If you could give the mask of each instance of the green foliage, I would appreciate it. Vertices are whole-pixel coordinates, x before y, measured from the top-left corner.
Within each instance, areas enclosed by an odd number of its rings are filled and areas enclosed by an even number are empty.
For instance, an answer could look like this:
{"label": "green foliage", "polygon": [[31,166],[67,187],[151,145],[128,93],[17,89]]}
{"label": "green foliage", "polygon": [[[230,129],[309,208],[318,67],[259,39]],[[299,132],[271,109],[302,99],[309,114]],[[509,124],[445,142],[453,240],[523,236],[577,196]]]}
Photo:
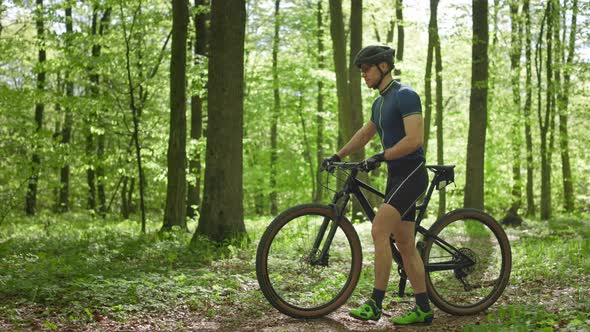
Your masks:
{"label": "green foliage", "polygon": [[[102,317],[122,321],[140,313],[165,311],[184,306],[210,317],[236,306],[255,315],[262,304],[262,295],[251,290],[257,288],[253,267],[255,246],[249,242],[221,247],[202,238],[191,247],[191,234],[179,229],[160,233],[158,221],[149,221],[147,234],[141,234],[136,221],[113,221],[93,219],[84,214],[72,214],[68,220],[59,219],[49,213],[33,219],[13,217],[0,228],[0,316],[5,316],[14,326],[26,326],[39,317],[49,317],[43,324],[46,329],[59,329],[65,325],[95,324]],[[259,220],[249,223],[249,233],[258,238],[266,221]],[[20,307],[43,308],[42,313],[33,314],[19,311]],[[189,224],[193,230],[196,225]]]}
{"label": "green foliage", "polygon": [[505,294],[511,304],[505,304],[491,310],[487,315],[485,321],[470,324],[464,327],[464,331],[528,331],[532,330],[547,331],[560,330],[575,331],[590,327],[590,300],[587,296],[587,291],[590,281],[587,276],[590,270],[590,260],[587,253],[590,248],[588,233],[590,222],[587,217],[554,219],[547,222],[527,220],[526,227],[518,229],[511,229],[507,232],[512,241],[513,263],[510,285]]}
{"label": "green foliage", "polygon": [[[149,217],[147,234],[142,235],[135,220],[120,221],[89,218],[86,214],[69,214],[67,220],[47,212],[35,218],[11,215],[0,228],[0,318],[0,323],[23,328],[37,323],[48,329],[62,329],[68,326],[91,326],[101,320],[108,319],[122,324],[142,314],[156,315],[173,310],[189,311],[205,320],[216,321],[221,317],[228,321],[243,321],[244,317],[254,320],[263,319],[270,307],[258,289],[254,266],[257,242],[269,221],[264,218],[249,220],[246,224],[251,240],[220,247],[201,238],[190,246],[191,234],[180,230],[159,233],[159,218]],[[590,248],[589,233],[590,220],[583,216],[579,218],[552,219],[549,223],[528,219],[523,228],[509,229],[514,261],[510,284],[503,297],[482,317],[465,327],[467,331],[545,329],[579,330],[590,326],[588,295],[590,262],[586,254]],[[352,306],[364,301],[373,284],[370,223],[356,224],[364,250],[364,267],[357,288],[349,302]],[[406,300],[391,296],[397,289],[397,275],[394,269],[385,304],[387,310],[397,310]],[[196,225],[191,221],[189,228],[194,229]]]}
{"label": "green foliage", "polygon": [[566,311],[559,313],[547,312],[545,308],[537,305],[532,305],[528,306],[508,306],[500,308],[496,313],[488,314],[486,318],[486,322],[482,324],[470,324],[464,327],[463,331],[475,332],[480,331],[529,331],[533,330],[538,331],[551,331],[558,330],[574,331],[586,326],[590,325],[590,315],[579,312]]}
{"label": "green foliage", "polygon": [[[118,208],[122,176],[137,177],[136,158],[131,144],[130,77],[134,86],[134,97],[141,109],[140,138],[146,176],[146,206],[151,211],[161,210],[165,201],[169,95],[168,68],[170,44],[162,48],[171,29],[170,4],[164,1],[145,3],[137,1],[107,1],[77,4],[73,9],[73,37],[65,34],[65,2],[45,3],[44,17],[47,33],[44,44],[49,54],[43,69],[47,71],[47,88],[44,93],[36,90],[38,44],[34,22],[34,2],[17,1],[3,7],[0,58],[7,59],[0,67],[0,196],[6,203],[0,213],[21,208],[31,170],[31,156],[35,143],[41,156],[39,191],[39,209],[54,209],[60,184],[59,169],[68,163],[72,170],[70,193],[73,209],[87,208],[86,170],[103,166],[107,199],[112,199],[111,212]],[[324,111],[320,115],[324,121],[323,153],[329,155],[337,149],[337,120],[334,66],[330,46],[328,5],[324,6],[323,40],[325,68],[318,70],[316,2],[307,0],[282,0],[280,15],[280,47],[278,59],[281,105],[278,121],[278,180],[275,188],[270,188],[270,118],[273,105],[271,56],[274,14],[271,0],[249,2],[245,52],[244,149],[244,204],[246,216],[268,214],[270,191],[279,192],[279,209],[311,200],[314,182],[312,173],[317,167],[317,81],[323,82]],[[491,32],[489,111],[486,150],[485,179],[486,211],[502,215],[512,201],[512,141],[521,145],[521,174],[525,180],[525,152],[523,134],[516,136],[510,132],[511,124],[523,114],[512,109],[509,51],[509,10],[506,2],[490,5]],[[456,164],[457,186],[446,198],[449,209],[461,207],[463,202],[467,129],[469,124],[470,64],[471,14],[470,6],[440,2],[439,19],[443,68],[444,122],[444,164]],[[588,210],[590,181],[584,174],[589,172],[588,134],[588,66],[581,50],[577,49],[568,106],[570,150],[577,211]],[[423,95],[428,16],[426,7],[406,4],[404,25],[406,40],[403,60],[396,65],[403,72],[399,79]],[[394,13],[390,3],[375,1],[364,4],[363,44],[384,43]],[[197,94],[206,99],[207,58],[188,56],[189,95]],[[539,130],[536,119],[537,96],[534,92],[532,118],[534,193],[537,205],[540,185]],[[555,208],[563,205],[561,163],[556,119],[552,183]],[[107,135],[104,160],[87,149],[87,133]],[[72,143],[66,146],[60,142],[66,108],[72,109],[74,119]],[[110,21],[102,36],[92,34],[93,4],[99,21],[107,8],[111,8]],[[45,104],[43,129],[35,135],[33,115],[36,102]],[[363,87],[363,120],[367,121],[376,92]],[[532,3],[532,31],[539,31],[544,8],[542,3]],[[427,162],[436,163],[436,128],[432,126]],[[207,141],[189,142],[187,152],[191,156],[204,150]],[[66,98],[64,90],[66,76],[74,83],[74,96]],[[584,22],[590,12],[588,5],[580,5],[579,22]],[[189,47],[200,36],[191,22]],[[368,147],[368,156],[381,149],[376,141]],[[93,45],[101,45],[101,56],[93,57],[91,52]],[[99,74],[99,86],[90,82],[90,74]],[[350,6],[344,3],[344,22],[348,22]],[[377,186],[385,182],[382,175],[371,179]],[[138,196],[136,183],[132,200],[137,207]],[[524,62],[521,66],[521,87],[524,87]],[[207,117],[204,109],[203,129],[206,133]],[[497,11],[498,22],[493,22],[493,11]],[[580,32],[580,44],[588,37]],[[196,175],[188,174],[186,179],[193,181]],[[92,88],[98,88],[98,95],[92,95]],[[140,89],[147,97],[141,102]],[[127,61],[127,41],[131,50]],[[193,13],[207,10],[191,8]]]}

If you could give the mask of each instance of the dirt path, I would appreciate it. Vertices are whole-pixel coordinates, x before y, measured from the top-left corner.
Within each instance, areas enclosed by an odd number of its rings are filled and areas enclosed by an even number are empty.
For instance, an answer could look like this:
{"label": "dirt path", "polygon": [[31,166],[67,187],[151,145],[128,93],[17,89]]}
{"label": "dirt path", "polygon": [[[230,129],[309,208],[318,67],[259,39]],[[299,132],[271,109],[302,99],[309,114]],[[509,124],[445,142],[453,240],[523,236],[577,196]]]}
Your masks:
{"label": "dirt path", "polygon": [[125,323],[105,319],[95,324],[83,327],[79,326],[63,329],[63,331],[94,331],[98,330],[107,331],[207,331],[393,331],[397,330],[406,331],[459,331],[466,324],[485,320],[485,314],[467,317],[451,316],[438,311],[435,323],[429,326],[413,327],[398,327],[389,322],[389,317],[384,317],[378,322],[362,322],[349,317],[345,309],[341,309],[325,318],[309,320],[294,319],[279,313],[275,310],[269,310],[264,318],[251,319],[244,317],[240,317],[237,311],[235,317],[211,318],[198,317],[187,309],[187,311],[179,310],[173,313],[161,315],[147,315],[136,317]]}
{"label": "dirt path", "polygon": [[[560,286],[540,279],[513,285],[509,285],[500,299],[487,311],[474,316],[452,316],[435,308],[435,321],[431,326],[409,327],[398,327],[389,322],[390,317],[402,314],[413,306],[413,301],[407,301],[396,304],[390,304],[380,322],[364,322],[353,319],[348,314],[346,305],[324,318],[309,320],[295,319],[282,314],[273,308],[262,298],[258,301],[250,303],[233,303],[229,301],[215,307],[214,314],[207,315],[208,307],[193,308],[182,306],[163,312],[149,312],[129,313],[123,320],[105,316],[95,313],[84,322],[72,321],[62,315],[55,315],[42,306],[22,306],[14,313],[18,315],[18,323],[7,317],[0,317],[0,331],[47,331],[51,330],[64,331],[238,331],[419,331],[461,331],[465,325],[488,322],[488,315],[497,316],[499,308],[513,305],[518,306],[528,305],[539,306],[556,317],[563,317],[560,313],[575,305],[581,300],[577,297],[582,295],[573,288]],[[555,331],[567,326],[568,320],[558,318],[552,326]],[[578,285],[590,285],[590,276],[579,276]],[[579,328],[590,330],[590,320]],[[248,290],[245,292],[258,292],[258,290]]]}

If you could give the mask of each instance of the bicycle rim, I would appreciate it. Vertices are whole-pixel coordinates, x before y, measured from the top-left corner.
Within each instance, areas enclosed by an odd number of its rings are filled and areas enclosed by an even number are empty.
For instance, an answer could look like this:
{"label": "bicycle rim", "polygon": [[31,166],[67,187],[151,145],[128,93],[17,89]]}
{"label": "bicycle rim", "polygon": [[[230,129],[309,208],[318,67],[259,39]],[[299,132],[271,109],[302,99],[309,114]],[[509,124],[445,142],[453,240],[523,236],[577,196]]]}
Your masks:
{"label": "bicycle rim", "polygon": [[[326,315],[344,304],[354,289],[360,275],[361,259],[360,243],[352,225],[345,219],[341,220],[331,244],[328,262],[323,266],[311,263],[320,253],[313,250],[313,245],[322,224],[327,217],[330,221],[329,226],[333,225],[332,210],[325,208],[304,207],[290,210],[278,217],[268,228],[260,243],[257,261],[257,274],[262,291],[271,304],[280,311],[291,316],[310,318]],[[319,248],[322,248],[329,231],[329,227]]]}
{"label": "bicycle rim", "polygon": [[442,310],[452,314],[463,315],[475,314],[491,306],[501,295],[507,284],[511,267],[511,259],[510,246],[507,238],[500,226],[494,219],[484,213],[472,210],[463,210],[449,213],[439,221],[432,226],[432,233],[439,237],[457,250],[446,251],[439,241],[428,240],[424,253],[424,260],[427,266],[451,262],[457,266],[463,264],[463,267],[438,271],[430,271],[427,275],[427,285],[431,299]]}

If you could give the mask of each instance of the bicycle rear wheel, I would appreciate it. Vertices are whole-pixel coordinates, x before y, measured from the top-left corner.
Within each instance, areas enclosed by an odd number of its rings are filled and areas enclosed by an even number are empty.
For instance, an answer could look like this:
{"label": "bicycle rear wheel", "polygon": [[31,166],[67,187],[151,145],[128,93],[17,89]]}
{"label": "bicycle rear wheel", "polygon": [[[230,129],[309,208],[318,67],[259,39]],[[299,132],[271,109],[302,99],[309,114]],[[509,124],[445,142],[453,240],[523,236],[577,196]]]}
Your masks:
{"label": "bicycle rear wheel", "polygon": [[[330,247],[328,259],[319,265],[317,259],[335,219],[334,210],[328,206],[316,204],[308,204],[294,207],[282,213],[270,224],[262,237],[257,250],[256,265],[257,277],[261,290],[270,303],[282,313],[298,318],[315,318],[329,314],[345,303],[355,288],[360,276],[362,261],[362,254],[359,238],[352,224],[344,216],[339,222]],[[317,252],[313,247],[322,225],[326,220],[328,226]]]}
{"label": "bicycle rear wheel", "polygon": [[426,283],[430,298],[437,307],[448,313],[456,315],[469,315],[478,313],[492,305],[501,295],[507,285],[511,270],[511,250],[509,240],[499,223],[490,216],[478,210],[468,209],[459,209],[446,214],[433,224],[429,231],[431,236],[425,236],[423,258],[426,268]]}

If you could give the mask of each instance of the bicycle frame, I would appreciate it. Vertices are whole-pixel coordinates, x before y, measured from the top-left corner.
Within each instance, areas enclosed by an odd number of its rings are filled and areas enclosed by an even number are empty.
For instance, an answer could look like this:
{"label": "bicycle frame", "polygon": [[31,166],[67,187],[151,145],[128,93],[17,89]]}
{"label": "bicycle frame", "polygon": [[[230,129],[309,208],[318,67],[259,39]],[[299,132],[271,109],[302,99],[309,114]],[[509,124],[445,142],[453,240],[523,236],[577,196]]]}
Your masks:
{"label": "bicycle frame", "polygon": [[[352,168],[341,191],[335,193],[330,205],[334,209],[337,222],[332,223],[327,237],[321,250],[320,254],[316,256],[319,250],[326,231],[330,222],[329,217],[324,219],[314,243],[311,260],[312,264],[327,266],[329,258],[329,248],[339,225],[338,221],[344,214],[345,209],[349,202],[351,194],[355,196],[360,204],[367,218],[372,222],[376,214],[361,189],[364,189],[385,199],[385,195],[357,178],[358,169]],[[427,165],[426,167],[434,172],[434,176],[430,183],[424,199],[423,203],[415,207],[418,213],[415,221],[416,229],[416,233],[422,234],[425,239],[434,239],[434,243],[452,255],[460,255],[462,263],[452,261],[428,264],[425,265],[425,272],[448,270],[455,270],[474,265],[475,263],[472,259],[462,253],[457,249],[442,239],[432,234],[426,229],[420,225],[425,213],[435,188],[441,179],[441,174],[436,166]],[[396,239],[391,239],[391,247],[393,259],[397,263],[400,276],[399,291],[399,295],[402,296],[404,292],[407,279],[403,266],[401,254],[394,244]]]}

